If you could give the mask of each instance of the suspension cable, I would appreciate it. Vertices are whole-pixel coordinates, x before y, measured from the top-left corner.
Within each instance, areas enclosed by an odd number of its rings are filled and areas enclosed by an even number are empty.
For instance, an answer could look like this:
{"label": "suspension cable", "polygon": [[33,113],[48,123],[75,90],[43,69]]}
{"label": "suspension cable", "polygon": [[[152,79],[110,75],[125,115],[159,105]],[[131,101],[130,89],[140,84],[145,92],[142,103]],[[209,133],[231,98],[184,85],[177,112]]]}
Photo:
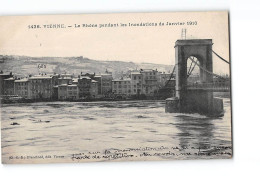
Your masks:
{"label": "suspension cable", "polygon": [[[207,70],[204,68],[199,65],[201,64],[197,64],[199,63],[192,58],[190,57],[188,58],[192,60],[192,62],[190,66],[189,72],[187,76],[187,78],[189,77],[193,70],[194,70],[195,66],[196,65],[204,71],[207,72],[207,73],[222,79],[229,79],[224,77],[223,77]],[[175,66],[177,65],[174,65],[174,67],[169,79],[168,80],[166,83],[164,87],[166,87],[169,83],[172,78],[175,71]],[[213,53],[222,60],[227,63],[230,64],[230,62],[229,62],[220,56],[215,52],[212,50]],[[194,65],[192,69],[191,68],[192,64],[193,65],[194,62]]]}
{"label": "suspension cable", "polygon": [[[188,72],[188,76],[192,68],[193,62],[194,61],[192,61],[189,68]],[[192,56],[191,55],[191,57],[192,57]]]}
{"label": "suspension cable", "polygon": [[[199,61],[197,59],[192,69],[190,70],[189,71],[187,77],[188,78],[191,74],[195,67],[197,62]],[[194,57],[193,58],[194,60]],[[192,62],[193,64],[193,61]]]}
{"label": "suspension cable", "polygon": [[212,50],[213,53],[219,58],[223,61],[229,64],[230,64],[230,62],[226,60],[219,55],[214,51]]}
{"label": "suspension cable", "polygon": [[[207,70],[201,66],[199,65],[201,64],[195,63],[198,67],[209,74],[210,74],[219,78],[225,79],[229,79],[224,77],[223,77],[214,73]],[[193,60],[194,63],[194,60],[190,57],[189,59]]]}
{"label": "suspension cable", "polygon": [[168,80],[165,85],[164,87],[166,87],[169,83],[173,76],[175,71],[175,66],[177,65],[174,65],[174,67],[169,79]]}

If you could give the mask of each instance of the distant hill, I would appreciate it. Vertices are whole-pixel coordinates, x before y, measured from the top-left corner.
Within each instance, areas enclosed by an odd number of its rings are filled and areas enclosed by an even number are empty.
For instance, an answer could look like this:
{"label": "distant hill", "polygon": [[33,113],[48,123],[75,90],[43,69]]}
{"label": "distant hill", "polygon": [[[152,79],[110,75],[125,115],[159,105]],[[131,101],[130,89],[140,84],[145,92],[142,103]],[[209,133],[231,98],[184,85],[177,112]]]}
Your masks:
{"label": "distant hill", "polygon": [[5,72],[12,72],[16,75],[20,77],[24,77],[30,74],[35,75],[35,74],[44,73],[50,74],[55,73],[59,74],[62,73],[69,73],[77,75],[81,73],[81,72],[86,73],[105,73],[106,69],[110,72],[112,72],[114,77],[118,77],[123,73],[125,73],[131,70],[140,69],[156,69],[163,72],[169,72],[173,70],[173,66],[169,65],[158,64],[148,63],[138,63],[118,61],[104,61],[94,60],[82,57],[40,57],[18,56],[6,56],[0,55],[0,70],[3,70]]}

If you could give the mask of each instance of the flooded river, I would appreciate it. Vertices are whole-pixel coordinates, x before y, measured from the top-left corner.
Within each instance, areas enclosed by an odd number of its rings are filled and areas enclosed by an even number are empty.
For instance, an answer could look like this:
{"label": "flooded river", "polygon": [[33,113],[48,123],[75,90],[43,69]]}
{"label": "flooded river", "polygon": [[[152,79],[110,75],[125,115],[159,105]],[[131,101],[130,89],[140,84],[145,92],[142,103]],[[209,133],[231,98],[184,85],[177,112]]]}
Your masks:
{"label": "flooded river", "polygon": [[[108,102],[46,102],[32,103],[10,104],[2,105],[1,109],[2,127],[2,160],[6,163],[30,163],[35,162],[39,163],[52,162],[80,162],[114,160],[149,160],[172,159],[189,159],[212,158],[230,158],[231,154],[231,120],[230,103],[229,99],[224,99],[225,116],[218,118],[207,117],[197,114],[187,114],[165,113],[165,101],[130,101]],[[116,155],[107,155],[112,153],[121,153]],[[206,151],[211,153],[201,154]],[[215,150],[218,153],[212,154]]]}

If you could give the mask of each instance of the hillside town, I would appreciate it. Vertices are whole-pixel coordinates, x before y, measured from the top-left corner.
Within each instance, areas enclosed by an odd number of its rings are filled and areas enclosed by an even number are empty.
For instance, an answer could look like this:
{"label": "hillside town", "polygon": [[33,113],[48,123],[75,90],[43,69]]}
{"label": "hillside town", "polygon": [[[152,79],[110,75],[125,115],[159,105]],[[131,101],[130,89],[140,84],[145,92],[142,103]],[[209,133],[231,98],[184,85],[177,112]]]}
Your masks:
{"label": "hillside town", "polygon": [[139,70],[132,70],[118,78],[113,78],[112,72],[104,71],[106,72],[100,74],[90,73],[81,73],[76,76],[73,74],[66,73],[60,74],[53,73],[53,74],[40,73],[39,75],[29,75],[26,77],[19,78],[11,72],[7,73],[0,72],[0,92],[1,98],[5,100],[42,101],[42,100],[49,101],[72,101],[105,100],[148,99],[161,97],[164,98],[171,96],[175,86],[175,75],[170,73],[161,72],[156,69],[141,69]]}

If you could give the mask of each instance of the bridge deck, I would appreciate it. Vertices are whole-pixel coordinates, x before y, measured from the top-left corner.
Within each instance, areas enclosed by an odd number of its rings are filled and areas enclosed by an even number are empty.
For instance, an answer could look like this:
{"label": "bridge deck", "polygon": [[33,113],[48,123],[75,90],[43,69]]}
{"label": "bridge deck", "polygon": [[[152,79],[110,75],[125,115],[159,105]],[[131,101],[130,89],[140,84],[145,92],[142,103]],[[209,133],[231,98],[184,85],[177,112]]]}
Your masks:
{"label": "bridge deck", "polygon": [[188,84],[187,87],[188,90],[205,90],[215,92],[229,92],[230,90],[230,83],[228,82],[215,82],[213,83],[200,83]]}

